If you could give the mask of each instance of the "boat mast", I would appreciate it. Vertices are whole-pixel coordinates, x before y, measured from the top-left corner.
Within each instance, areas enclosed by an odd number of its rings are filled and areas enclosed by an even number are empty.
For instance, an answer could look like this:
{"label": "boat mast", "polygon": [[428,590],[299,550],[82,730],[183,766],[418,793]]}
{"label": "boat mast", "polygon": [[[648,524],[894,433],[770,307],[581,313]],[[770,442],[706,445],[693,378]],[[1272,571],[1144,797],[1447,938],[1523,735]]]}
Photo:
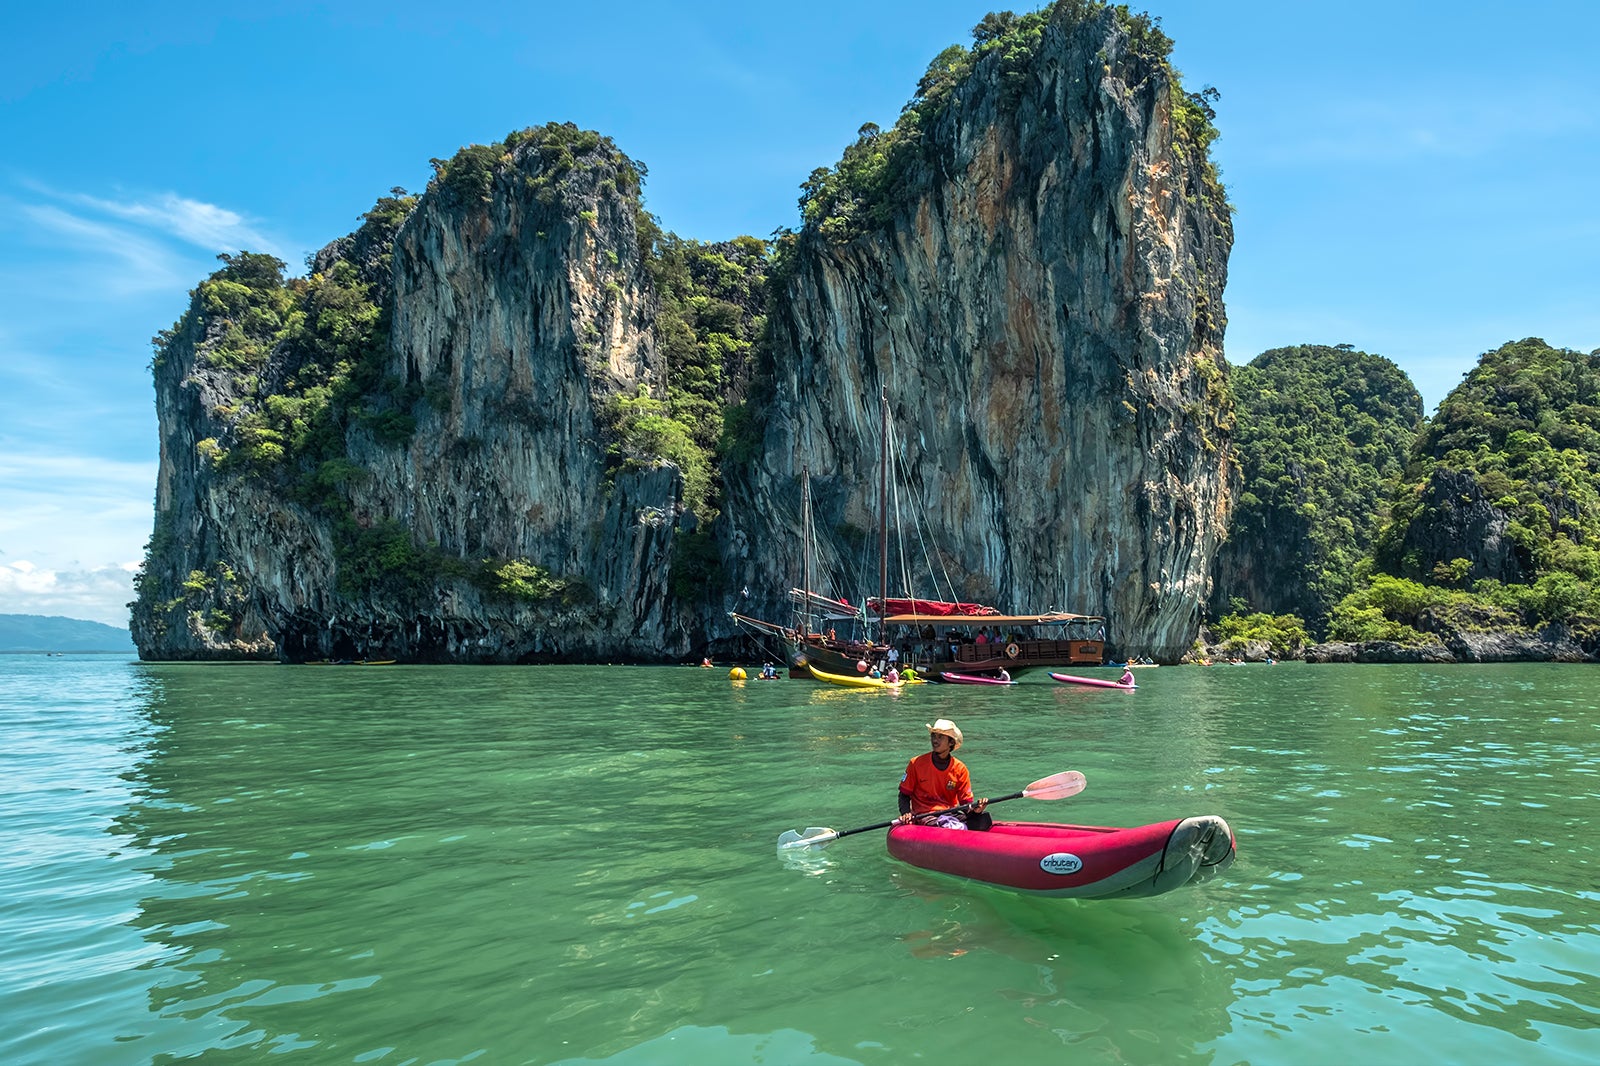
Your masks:
{"label": "boat mast", "polygon": [[805,464],[802,475],[803,515],[803,569],[802,590],[804,594],[804,606],[803,610],[804,636],[813,632],[811,609],[811,555],[812,547],[811,508],[809,494],[809,467]]}
{"label": "boat mast", "polygon": [[884,622],[887,604],[888,504],[887,488],[889,453],[887,389],[885,384],[881,389],[881,443],[880,476],[880,591],[878,617],[879,623],[879,640],[886,642],[887,638]]}

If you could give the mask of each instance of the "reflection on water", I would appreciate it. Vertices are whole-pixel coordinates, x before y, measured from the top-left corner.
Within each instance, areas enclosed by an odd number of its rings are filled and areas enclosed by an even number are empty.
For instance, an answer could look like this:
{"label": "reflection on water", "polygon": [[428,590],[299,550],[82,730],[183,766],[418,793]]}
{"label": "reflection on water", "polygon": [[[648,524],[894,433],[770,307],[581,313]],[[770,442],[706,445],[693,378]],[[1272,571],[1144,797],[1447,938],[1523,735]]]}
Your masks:
{"label": "reflection on water", "polygon": [[[1258,667],[1145,670],[1136,694],[1028,682],[1005,691],[929,685],[888,693],[793,682],[734,685],[720,671],[570,668],[321,670],[275,666],[209,667],[0,661],[0,715],[9,741],[0,809],[18,844],[0,867],[0,999],[0,1057],[7,1061],[257,1061],[265,1051],[299,1052],[306,1061],[879,1062],[951,1056],[993,1061],[1195,1062],[1580,1060],[1600,1016],[1593,821],[1599,745],[1585,668]],[[1033,900],[895,864],[875,831],[781,856],[773,844],[785,828],[866,825],[892,816],[898,776],[937,716],[957,720],[979,791],[1003,793],[1065,768],[1085,771],[1090,787],[1066,801],[1008,803],[1006,817],[1124,826],[1203,812],[1225,816],[1240,835],[1240,860],[1218,880],[1147,901]]]}

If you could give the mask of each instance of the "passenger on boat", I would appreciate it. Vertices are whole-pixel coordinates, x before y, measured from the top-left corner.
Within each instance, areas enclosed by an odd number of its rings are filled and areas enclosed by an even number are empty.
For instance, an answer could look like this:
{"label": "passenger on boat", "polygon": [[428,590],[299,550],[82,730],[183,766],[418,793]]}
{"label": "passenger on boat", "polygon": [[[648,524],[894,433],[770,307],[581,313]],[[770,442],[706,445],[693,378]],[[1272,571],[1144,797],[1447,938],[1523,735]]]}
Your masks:
{"label": "passenger on boat", "polygon": [[770,661],[764,664],[761,673],[762,679],[776,679],[778,675],[776,668]]}
{"label": "passenger on boat", "polygon": [[1131,669],[1125,667],[1122,675],[1118,682],[1123,685],[1129,685],[1134,683],[1134,676],[1131,672]]}
{"label": "passenger on boat", "polygon": [[1005,668],[1001,667],[998,672],[998,680],[1005,682],[1010,682],[1012,679],[1010,674]]}
{"label": "passenger on boat", "polygon": [[[960,729],[949,719],[939,719],[927,726],[931,750],[910,760],[899,787],[898,798],[900,810],[899,824],[915,823],[959,830],[969,829],[986,831],[992,827],[993,819],[985,810],[988,798],[974,798],[967,767],[953,753],[964,742]],[[972,805],[970,811],[952,812],[945,809],[967,803]]]}
{"label": "passenger on boat", "polygon": [[895,666],[891,663],[888,669],[884,674],[883,679],[886,683],[893,684],[898,684],[901,680],[901,676]]}

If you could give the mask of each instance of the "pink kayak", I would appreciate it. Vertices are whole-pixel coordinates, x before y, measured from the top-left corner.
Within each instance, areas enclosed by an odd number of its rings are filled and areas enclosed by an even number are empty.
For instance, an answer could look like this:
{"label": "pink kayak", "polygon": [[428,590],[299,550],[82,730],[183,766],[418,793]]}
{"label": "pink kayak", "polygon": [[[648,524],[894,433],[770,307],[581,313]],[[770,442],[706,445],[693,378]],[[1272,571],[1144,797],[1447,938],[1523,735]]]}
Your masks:
{"label": "pink kayak", "polygon": [[1138,687],[1134,682],[1125,684],[1121,682],[1059,673],[1051,671],[1049,676],[1059,682],[1120,689],[1132,691]]}
{"label": "pink kayak", "polygon": [[985,685],[1013,685],[1017,683],[1013,680],[1003,680],[999,678],[977,675],[971,675],[948,672],[940,672],[941,679],[947,683]]}
{"label": "pink kayak", "polygon": [[1208,879],[1232,864],[1236,855],[1235,839],[1225,820],[1213,814],[1129,828],[1121,828],[1021,822],[995,822],[990,832],[952,830],[920,825],[897,825],[888,832],[887,848],[892,857],[921,868],[973,880],[1024,893],[1055,897],[1096,898],[1151,896]]}

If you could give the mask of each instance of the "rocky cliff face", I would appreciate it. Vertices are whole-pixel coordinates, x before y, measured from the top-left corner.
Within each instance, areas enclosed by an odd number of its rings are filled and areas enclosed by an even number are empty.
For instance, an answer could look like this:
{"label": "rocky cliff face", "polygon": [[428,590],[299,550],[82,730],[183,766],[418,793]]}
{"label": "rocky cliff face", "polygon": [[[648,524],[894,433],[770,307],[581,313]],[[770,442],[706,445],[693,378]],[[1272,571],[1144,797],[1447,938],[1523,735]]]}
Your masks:
{"label": "rocky cliff face", "polygon": [[[157,525],[132,622],[141,653],[148,658],[369,657],[472,662],[650,657],[685,640],[666,586],[680,478],[669,465],[615,471],[607,465],[608,405],[614,397],[660,383],[650,327],[654,298],[638,253],[637,188],[629,161],[585,139],[575,159],[553,160],[532,143],[496,147],[496,158],[457,156],[399,228],[390,255],[373,255],[369,242],[345,239],[316,257],[320,272],[349,256],[359,272],[392,293],[392,328],[377,371],[415,429],[398,443],[354,419],[339,426],[350,471],[336,497],[310,501],[281,478],[220,467],[205,453],[242,445],[241,418],[294,378],[295,345],[282,339],[260,371],[218,364],[217,353],[238,321],[207,306],[204,291],[156,363],[162,442]],[[525,560],[568,582],[567,595],[533,602],[466,578],[484,574],[482,560]],[[399,555],[427,571],[410,581],[351,583],[357,561],[341,542]],[[378,558],[386,576],[401,569]],[[386,545],[373,532],[397,531]]]}
{"label": "rocky cliff face", "polygon": [[[1122,22],[1108,11],[1086,22],[1052,18],[1023,77],[1003,77],[1001,55],[989,52],[925,136],[925,152],[903,182],[914,189],[882,228],[840,243],[811,228],[801,236],[792,273],[775,308],[775,386],[761,458],[742,480],[729,513],[741,544],[760,545],[737,559],[741,583],[760,590],[786,590],[799,574],[795,487],[802,465],[809,465],[823,529],[871,529],[877,509],[878,396],[886,389],[900,461],[895,469],[904,507],[920,509],[940,553],[932,569],[909,578],[919,596],[949,595],[948,573],[956,596],[1018,610],[1060,609],[1108,615],[1114,648],[1172,658],[1192,642],[1208,589],[1207,568],[1227,515],[1229,464],[1221,383],[1222,297],[1232,224],[1205,177],[1203,152],[1185,151],[1174,125],[1175,88],[1164,66],[1138,54]],[[825,547],[826,569],[854,573],[861,541],[836,538]],[[770,596],[757,610],[781,609]]]}
{"label": "rocky cliff face", "polygon": [[[324,249],[311,282],[253,289],[247,272],[206,287],[158,355],[156,381],[163,444],[156,523],[132,627],[145,658],[370,657],[464,662],[674,660],[733,634],[720,597],[673,598],[674,542],[689,526],[678,469],[643,456],[617,461],[616,399],[666,394],[655,331],[656,299],[638,247],[637,177],[629,161],[586,137],[563,154],[524,140],[462,151],[441,173],[387,243],[351,238]],[[799,578],[799,470],[812,470],[825,563],[858,575],[866,531],[875,525],[880,389],[889,394],[901,510],[920,512],[928,544],[905,592],[1109,615],[1114,649],[1172,658],[1193,640],[1229,498],[1228,407],[1221,391],[1222,298],[1232,226],[1203,148],[1184,132],[1195,102],[1122,14],[1063,3],[1031,41],[1026,63],[990,48],[918,133],[921,144],[880,224],[844,239],[810,224],[788,244],[772,303],[767,372],[748,405],[761,439],[754,459],[726,459],[718,537],[729,587],[749,589],[745,608],[786,618],[782,593]],[[385,309],[369,355],[340,363],[342,293],[360,291]],[[512,580],[500,563],[538,568],[555,586]],[[322,363],[307,364],[300,335],[321,328]],[[237,336],[252,321],[262,341],[253,348]],[[316,452],[316,440],[339,442],[334,459]]]}

